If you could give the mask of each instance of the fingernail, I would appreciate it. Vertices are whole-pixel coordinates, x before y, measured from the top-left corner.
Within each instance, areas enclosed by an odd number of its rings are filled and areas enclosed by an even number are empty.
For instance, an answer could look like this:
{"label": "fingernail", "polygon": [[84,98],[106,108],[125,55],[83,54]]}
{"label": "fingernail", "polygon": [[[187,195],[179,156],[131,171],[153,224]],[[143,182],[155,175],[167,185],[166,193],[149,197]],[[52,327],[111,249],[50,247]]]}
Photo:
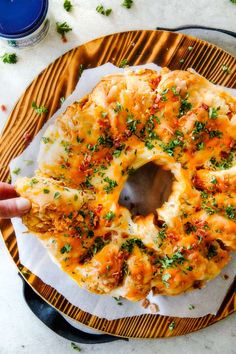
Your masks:
{"label": "fingernail", "polygon": [[18,210],[22,211],[26,211],[30,208],[31,204],[29,200],[21,197],[20,197],[16,199],[16,203]]}

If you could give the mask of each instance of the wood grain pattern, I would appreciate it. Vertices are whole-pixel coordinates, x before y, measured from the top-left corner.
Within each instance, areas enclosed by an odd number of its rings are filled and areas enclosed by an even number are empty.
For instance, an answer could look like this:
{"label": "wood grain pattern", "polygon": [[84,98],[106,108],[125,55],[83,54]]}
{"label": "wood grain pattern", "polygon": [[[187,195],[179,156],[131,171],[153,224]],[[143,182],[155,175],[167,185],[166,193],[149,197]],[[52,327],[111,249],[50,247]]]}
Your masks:
{"label": "wood grain pattern", "polygon": [[[208,79],[218,84],[236,88],[236,58],[219,48],[201,40],[181,34],[162,31],[131,31],[107,36],[94,40],[74,49],[60,57],[39,75],[26,90],[17,103],[4,129],[0,142],[0,180],[7,181],[9,174],[9,162],[23,151],[27,144],[25,133],[33,138],[43,125],[60,106],[60,98],[70,95],[78,82],[81,65],[85,68],[95,67],[110,61],[117,66],[125,57],[131,65],[136,65],[153,62],[161,66],[167,66],[171,69],[186,69],[191,67]],[[71,304],[60,294],[56,290],[45,284],[25,267],[20,264],[16,240],[10,220],[5,220],[0,222],[1,229],[5,243],[14,261],[24,277],[36,292],[47,302],[66,315],[86,325],[105,332],[120,336],[146,338],[168,337],[181,335],[204,328],[224,318],[236,310],[235,281],[229,291],[216,316],[208,315],[201,318],[177,318],[155,315],[144,315],[110,321],[86,313]],[[48,113],[39,116],[31,107],[32,101],[48,107]],[[222,71],[222,65],[227,65],[231,71],[230,75]],[[171,332],[168,327],[171,321],[175,321],[175,329]]]}

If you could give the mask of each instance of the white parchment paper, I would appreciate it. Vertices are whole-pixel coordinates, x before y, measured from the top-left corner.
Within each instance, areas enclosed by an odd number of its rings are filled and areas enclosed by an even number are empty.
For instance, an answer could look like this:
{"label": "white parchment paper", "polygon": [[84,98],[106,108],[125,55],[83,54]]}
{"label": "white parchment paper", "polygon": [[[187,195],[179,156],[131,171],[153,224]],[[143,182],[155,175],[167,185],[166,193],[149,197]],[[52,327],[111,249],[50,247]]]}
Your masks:
{"label": "white parchment paper", "polygon": [[[46,250],[36,236],[29,234],[19,218],[13,218],[12,221],[14,227],[18,245],[20,262],[45,282],[54,288],[66,298],[72,304],[89,313],[109,320],[113,319],[150,313],[150,309],[144,309],[139,302],[133,303],[126,300],[122,300],[122,306],[117,305],[117,303],[112,297],[105,295],[104,296],[92,294],[82,289],[65,273],[51,260]],[[159,314],[180,317],[200,317],[209,314],[215,314],[219,308],[235,276],[236,259],[236,255],[233,255],[232,260],[228,266],[223,270],[221,275],[207,284],[205,288],[174,297],[160,296],[152,296],[151,293],[148,297],[151,302],[157,304],[159,308]],[[40,141],[46,129],[66,107],[86,94],[90,92],[103,76],[112,73],[123,72],[124,69],[118,68],[109,63],[97,68],[85,70],[75,90],[69,98],[64,102],[62,106],[44,126],[24,152],[18,157],[11,162],[10,167],[13,184],[17,176],[12,172],[16,167],[21,169],[20,176],[32,176],[37,168],[37,157]],[[130,68],[135,70],[142,67],[158,70],[161,68],[151,63],[144,65]],[[232,94],[236,95],[235,90],[229,89]],[[222,276],[227,273],[228,278],[226,279]]]}

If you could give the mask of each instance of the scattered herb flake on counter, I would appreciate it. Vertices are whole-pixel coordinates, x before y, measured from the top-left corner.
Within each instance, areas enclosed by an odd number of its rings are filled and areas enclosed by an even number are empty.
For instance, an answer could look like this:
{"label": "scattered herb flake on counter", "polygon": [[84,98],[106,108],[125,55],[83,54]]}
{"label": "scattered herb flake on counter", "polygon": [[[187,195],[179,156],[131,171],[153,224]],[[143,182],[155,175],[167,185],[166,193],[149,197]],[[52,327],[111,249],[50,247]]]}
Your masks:
{"label": "scattered herb flake on counter", "polygon": [[169,326],[170,327],[168,327],[170,331],[173,331],[175,327],[175,321],[172,321]]}
{"label": "scattered herb flake on counter", "polygon": [[182,64],[183,63],[184,63],[185,60],[183,58],[178,61]]}
{"label": "scattered herb flake on counter", "polygon": [[14,53],[5,53],[4,55],[0,57],[2,59],[3,63],[13,64],[17,63],[18,59],[16,54]]}
{"label": "scattered herb flake on counter", "polygon": [[13,172],[15,175],[19,175],[21,171],[21,168],[15,168],[13,171]]}
{"label": "scattered herb flake on counter", "polygon": [[122,59],[119,65],[120,68],[123,68],[129,65],[128,60],[126,59]]}
{"label": "scattered herb flake on counter", "polygon": [[6,112],[7,108],[3,103],[0,107],[0,108],[2,112]]}
{"label": "scattered herb flake on counter", "polygon": [[80,64],[79,67],[79,78],[80,78],[84,70],[84,68],[83,64]]}
{"label": "scattered herb flake on counter", "polygon": [[188,309],[191,310],[195,309],[195,306],[193,304],[189,304],[189,305]]}
{"label": "scattered herb flake on counter", "polygon": [[50,142],[50,138],[48,137],[44,137],[44,135],[41,139],[44,143],[45,144],[49,143]]}
{"label": "scattered herb flake on counter", "polygon": [[101,4],[97,6],[96,9],[97,12],[105,16],[109,16],[111,14],[112,10],[113,9],[109,8],[105,9],[103,5]]}
{"label": "scattered herb flake on counter", "polygon": [[69,33],[67,32],[72,31],[72,28],[66,23],[68,22],[56,22],[56,29],[58,33],[62,36],[65,36],[65,33]]}
{"label": "scattered herb flake on counter", "polygon": [[71,348],[79,352],[81,352],[81,348],[76,344],[72,342],[71,343]]}
{"label": "scattered herb flake on counter", "polygon": [[61,251],[60,249],[61,254],[69,253],[71,251],[72,247],[70,244],[66,243],[61,249]]}
{"label": "scattered herb flake on counter", "polygon": [[65,101],[65,97],[61,97],[60,100],[60,104],[62,105]]}
{"label": "scattered herb flake on counter", "polygon": [[124,0],[121,5],[122,6],[128,9],[130,9],[131,8],[133,4],[133,0]]}
{"label": "scattered herb flake on counter", "polygon": [[64,2],[63,6],[66,11],[69,12],[72,10],[73,6],[71,2],[72,1],[66,0],[64,0]]}
{"label": "scattered herb flake on counter", "polygon": [[190,45],[188,48],[189,51],[192,51],[193,49],[192,45],[191,47]]}
{"label": "scattered herb flake on counter", "polygon": [[32,108],[37,112],[35,113],[42,114],[48,112],[48,109],[46,107],[42,106],[37,106],[36,102],[33,101],[32,104]]}
{"label": "scattered herb flake on counter", "polygon": [[32,160],[23,160],[27,166],[33,165],[34,161]]}
{"label": "scattered herb flake on counter", "polygon": [[230,70],[229,66],[225,65],[222,65],[222,71],[227,74],[231,74],[231,68]]}

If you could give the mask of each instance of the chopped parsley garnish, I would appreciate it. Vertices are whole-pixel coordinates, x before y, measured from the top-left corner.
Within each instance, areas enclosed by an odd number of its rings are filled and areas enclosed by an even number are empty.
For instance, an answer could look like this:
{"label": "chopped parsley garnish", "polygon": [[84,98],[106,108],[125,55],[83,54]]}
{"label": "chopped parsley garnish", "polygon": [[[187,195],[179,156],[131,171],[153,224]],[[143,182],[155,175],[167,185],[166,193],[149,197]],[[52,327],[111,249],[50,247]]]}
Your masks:
{"label": "chopped parsley garnish", "polygon": [[145,142],[145,146],[149,149],[147,150],[150,150],[154,148],[154,145],[150,142],[152,141],[146,140]]}
{"label": "chopped parsley garnish", "polygon": [[185,98],[181,100],[181,104],[180,107],[178,117],[179,118],[185,115],[188,111],[192,109],[192,105],[188,100],[188,93]]}
{"label": "chopped parsley garnish", "polygon": [[159,260],[159,261],[164,269],[165,269],[169,268],[174,267],[178,264],[183,264],[185,260],[185,259],[183,255],[180,251],[176,251],[170,258],[167,254],[164,258],[160,259]]}
{"label": "chopped parsley garnish", "polygon": [[61,251],[60,249],[61,254],[69,253],[71,251],[72,247],[70,244],[66,243],[61,249]]}
{"label": "chopped parsley garnish", "polygon": [[236,208],[230,205],[228,205],[225,210],[226,214],[225,212],[225,216],[232,220],[235,220],[236,222]]}
{"label": "chopped parsley garnish", "polygon": [[206,123],[201,122],[199,121],[195,121],[194,126],[193,134],[196,135],[204,131],[205,131]]}
{"label": "chopped parsley garnish", "polygon": [[55,192],[54,195],[54,199],[56,199],[56,200],[60,198],[61,196],[61,194],[59,192]]}
{"label": "chopped parsley garnish", "polygon": [[214,119],[216,119],[218,116],[218,112],[219,108],[210,107],[209,110],[209,118]]}
{"label": "chopped parsley garnish", "polygon": [[137,128],[137,124],[141,123],[140,122],[139,120],[135,120],[133,115],[132,114],[128,114],[126,120],[127,126],[130,131],[130,132],[135,133],[135,132]]}
{"label": "chopped parsley garnish", "polygon": [[213,131],[209,131],[209,137],[211,138],[218,137],[216,138],[221,138],[223,134],[221,131],[217,130],[211,130]]}
{"label": "chopped parsley garnish", "polygon": [[71,343],[71,348],[79,352],[81,352],[81,348],[76,344],[72,342]]}
{"label": "chopped parsley garnish", "polygon": [[130,9],[131,8],[133,4],[133,0],[124,0],[121,5],[122,6],[128,9]]}
{"label": "chopped parsley garnish", "polygon": [[44,188],[43,191],[44,194],[49,194],[50,192],[50,190],[46,188]]}
{"label": "chopped parsley garnish", "polygon": [[39,182],[36,178],[32,178],[30,182],[31,187],[32,186],[38,183]]}
{"label": "chopped parsley garnish", "polygon": [[46,107],[42,106],[37,106],[37,105],[33,100],[32,104],[32,108],[37,112],[35,113],[42,114],[48,112],[48,109]]}
{"label": "chopped parsley garnish", "polygon": [[173,331],[175,327],[175,321],[172,321],[168,327],[170,331]]}
{"label": "chopped parsley garnish", "polygon": [[113,109],[115,113],[118,113],[122,111],[123,110],[123,106],[118,102],[116,102],[116,105],[114,109]]}
{"label": "chopped parsley garnish", "polygon": [[48,137],[44,137],[44,135],[41,139],[44,143],[45,144],[49,143],[50,142],[50,138]]}
{"label": "chopped parsley garnish", "polygon": [[163,276],[162,274],[162,281],[167,288],[169,287],[169,285],[168,281],[171,277],[171,274],[167,273],[166,272]]}
{"label": "chopped parsley garnish", "polygon": [[21,168],[16,168],[12,171],[15,175],[19,175],[21,171]]}
{"label": "chopped parsley garnish", "polygon": [[120,68],[123,68],[129,65],[128,60],[126,59],[122,59],[119,65]]}
{"label": "chopped parsley garnish", "polygon": [[88,238],[92,238],[94,236],[94,232],[92,230],[88,230],[87,235]]}
{"label": "chopped parsley garnish", "polygon": [[172,86],[171,89],[172,93],[176,96],[179,96],[179,92],[177,91],[176,86]]}
{"label": "chopped parsley garnish", "polygon": [[32,160],[24,160],[25,164],[28,166],[35,164],[34,163],[34,161]]}
{"label": "chopped parsley garnish", "polygon": [[198,151],[203,150],[205,146],[204,142],[199,142],[198,144],[197,142],[196,148]]}
{"label": "chopped parsley garnish", "polygon": [[212,244],[211,244],[208,249],[208,252],[207,257],[209,260],[213,258],[213,257],[217,255],[217,250],[216,246],[215,246]]}
{"label": "chopped parsley garnish", "polygon": [[129,239],[122,244],[121,249],[122,250],[124,250],[128,252],[129,254],[132,253],[133,249],[135,245],[142,249],[146,248],[145,247],[143,243],[140,239],[135,238],[133,239]]}
{"label": "chopped parsley garnish", "polygon": [[67,33],[73,30],[72,29],[67,23],[68,22],[56,22],[56,29],[58,33],[62,36],[65,36],[65,33]]}
{"label": "chopped parsley garnish", "polygon": [[228,169],[232,167],[232,164],[234,156],[233,153],[230,153],[227,158],[223,158],[219,161],[217,161],[213,156],[210,160],[210,162],[214,167],[219,169],[222,170]]}
{"label": "chopped parsley garnish", "polygon": [[115,216],[115,213],[111,211],[110,211],[104,216],[104,220],[105,219],[109,221],[113,220]]}
{"label": "chopped parsley garnish", "polygon": [[174,152],[176,147],[181,147],[183,146],[183,142],[181,140],[177,139],[175,139],[171,140],[168,144],[162,146],[163,150],[163,151],[168,153],[168,155],[173,156],[174,156]]}
{"label": "chopped parsley garnish", "polygon": [[231,74],[231,68],[230,70],[229,66],[225,65],[222,65],[222,71],[227,74]]}
{"label": "chopped parsley garnish", "polygon": [[18,59],[16,54],[14,53],[5,53],[4,55],[0,57],[2,59],[3,63],[13,64],[17,63]]}
{"label": "chopped parsley garnish", "polygon": [[103,5],[101,5],[101,4],[97,6],[96,9],[97,12],[105,16],[109,16],[111,14],[112,10],[113,9],[109,8],[105,9]]}
{"label": "chopped parsley garnish", "polygon": [[73,6],[71,2],[72,1],[66,0],[64,0],[64,2],[63,6],[66,11],[69,12],[72,10]]}
{"label": "chopped parsley garnish", "polygon": [[118,186],[117,182],[116,181],[109,178],[110,177],[106,177],[105,176],[104,181],[107,182],[107,186],[106,184],[103,189],[108,193],[109,193],[117,186]]}
{"label": "chopped parsley garnish", "polygon": [[186,234],[189,234],[196,231],[197,230],[196,226],[189,222],[188,222],[184,224],[184,227]]}
{"label": "chopped parsley garnish", "polygon": [[76,140],[78,143],[81,143],[85,140],[83,139],[78,136],[77,135]]}
{"label": "chopped parsley garnish", "polygon": [[213,184],[217,184],[217,180],[216,177],[212,177],[211,181],[209,181]]}
{"label": "chopped parsley garnish", "polygon": [[166,101],[167,101],[166,93],[168,93],[169,89],[167,88],[165,89],[161,92],[161,101],[165,102]]}

